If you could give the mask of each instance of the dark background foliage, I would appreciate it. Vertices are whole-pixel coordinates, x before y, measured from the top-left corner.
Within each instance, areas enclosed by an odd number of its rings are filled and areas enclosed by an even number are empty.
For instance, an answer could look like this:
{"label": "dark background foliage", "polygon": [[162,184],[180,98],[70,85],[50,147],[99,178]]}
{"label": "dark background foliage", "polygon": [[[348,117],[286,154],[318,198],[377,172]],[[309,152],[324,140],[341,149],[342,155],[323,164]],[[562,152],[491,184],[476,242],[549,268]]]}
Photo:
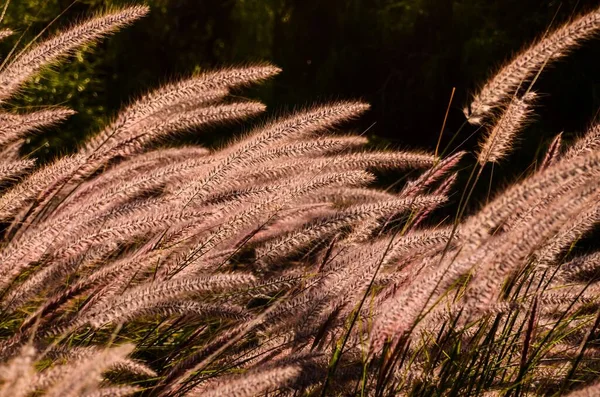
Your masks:
{"label": "dark background foliage", "polygon": [[[465,120],[461,110],[474,90],[505,61],[522,47],[542,35],[548,26],[555,26],[597,5],[597,0],[573,0],[551,1],[525,0],[147,0],[153,11],[148,17],[100,44],[77,53],[71,62],[56,66],[31,83],[10,105],[16,109],[63,103],[79,113],[61,127],[34,138],[25,149],[46,158],[72,149],[84,135],[98,130],[128,101],[165,81],[207,69],[258,61],[269,61],[283,68],[283,73],[270,83],[258,88],[240,91],[240,95],[259,98],[267,104],[272,114],[313,103],[336,99],[362,98],[373,105],[372,110],[357,125],[358,131],[367,133],[376,141],[404,148],[433,148],[436,144],[452,88],[456,90],[443,138],[445,144],[460,130],[454,141],[454,146],[467,139],[467,146],[473,145],[478,132],[469,126],[459,129]],[[543,95],[537,109],[537,120],[524,135],[518,145],[523,148],[510,158],[516,164],[529,164],[533,156],[561,130],[570,139],[591,123],[600,104],[600,74],[596,71],[600,54],[600,39],[586,44],[567,60],[550,67],[534,88]],[[3,24],[17,30],[17,34],[2,44],[3,53],[8,53],[22,35],[21,43],[27,43],[59,14],[64,14],[47,29],[49,33],[81,17],[106,8],[132,2],[115,0],[12,0]],[[197,140],[218,141],[228,133],[229,128],[197,134]]]}

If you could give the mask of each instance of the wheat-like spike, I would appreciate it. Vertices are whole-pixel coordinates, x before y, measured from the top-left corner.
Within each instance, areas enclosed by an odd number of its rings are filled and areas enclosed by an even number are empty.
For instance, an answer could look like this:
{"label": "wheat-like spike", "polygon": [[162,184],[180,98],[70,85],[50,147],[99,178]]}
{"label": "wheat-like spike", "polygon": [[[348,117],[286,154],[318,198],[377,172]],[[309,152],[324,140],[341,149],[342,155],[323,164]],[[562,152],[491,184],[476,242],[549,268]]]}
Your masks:
{"label": "wheat-like spike", "polygon": [[[226,205],[220,206],[214,219],[207,219],[204,226],[202,224],[202,230],[206,230],[207,226],[212,222],[218,222],[222,231],[222,209],[228,208],[232,219],[251,221],[264,210],[263,214],[270,218],[282,212],[289,211],[291,203],[302,200],[310,193],[334,186],[362,186],[370,183],[375,179],[372,175],[363,171],[350,171],[348,172],[319,173],[304,175],[294,178],[284,179],[281,183],[257,188],[250,188],[229,199]],[[236,230],[248,224],[244,222],[238,224],[236,228],[231,230]]]}
{"label": "wheat-like spike", "polygon": [[310,242],[316,240],[322,240],[342,227],[358,224],[371,220],[389,216],[404,211],[425,208],[433,204],[439,204],[445,201],[447,197],[439,196],[422,196],[422,197],[403,199],[395,199],[354,206],[325,218],[310,223],[303,228],[277,238],[273,241],[268,242],[257,250],[257,260],[267,260],[271,261],[303,248]]}
{"label": "wheat-like spike", "polygon": [[186,129],[208,123],[221,121],[236,117],[235,112],[235,106],[253,105],[260,106],[256,103],[246,103],[218,105],[215,102],[225,97],[227,93],[222,91],[209,91],[198,97],[194,97],[194,106],[179,106],[160,111],[156,114],[149,114],[134,123],[129,123],[119,127],[109,126],[111,133],[103,132],[89,144],[89,149],[83,151],[93,159],[104,155],[108,152],[116,150],[120,147],[130,145],[143,138],[147,141],[158,140],[162,136],[166,136],[167,133]]}
{"label": "wheat-like spike", "polygon": [[35,160],[19,160],[19,161],[4,163],[0,163],[0,184],[13,181],[19,177],[28,172],[35,164]]}
{"label": "wheat-like spike", "polygon": [[[52,166],[55,172],[49,175],[47,180],[40,181],[40,185],[43,189],[39,193],[35,199],[27,206],[28,202],[14,217],[6,235],[13,235],[17,237],[26,232],[31,225],[41,221],[46,214],[52,213],[53,205],[58,200],[55,200],[64,187],[69,183],[73,176],[85,161],[82,157],[76,154],[76,155],[64,157],[56,161]],[[37,172],[31,175],[31,179],[35,179],[41,174],[43,175],[42,169],[39,174]],[[24,183],[32,182],[28,178]]]}
{"label": "wheat-like spike", "polygon": [[0,32],[0,40],[2,40],[10,36],[14,33],[12,30],[8,29],[1,29]]}
{"label": "wheat-like spike", "polygon": [[227,96],[228,90],[212,90],[203,92],[190,97],[180,96],[177,92],[177,98],[156,103],[148,103],[142,99],[120,113],[116,121],[111,124],[90,140],[82,150],[82,152],[91,156],[97,152],[104,153],[118,146],[121,142],[131,140],[131,136],[150,128],[155,128],[165,121],[189,112],[203,108],[205,112],[210,111],[210,107]]}
{"label": "wheat-like spike", "polygon": [[236,119],[257,115],[265,110],[265,105],[255,102],[249,102],[215,106],[205,107],[183,112],[179,112],[150,126],[142,126],[132,129],[122,136],[115,142],[108,143],[99,151],[92,153],[86,165],[79,172],[79,176],[84,176],[103,166],[116,157],[125,157],[144,150],[147,145],[165,138],[174,133],[203,125],[227,122]]}
{"label": "wheat-like spike", "polygon": [[[286,186],[282,186],[277,195],[269,195],[232,216],[225,222],[219,225],[217,229],[204,239],[185,255],[184,261],[185,265],[175,264],[175,268],[186,267],[197,262],[207,252],[226,239],[230,238],[243,228],[259,219],[267,219],[274,214],[283,209],[292,201],[325,187],[351,185],[364,185],[374,180],[373,175],[363,171],[349,171],[351,172],[330,173],[302,178]],[[163,271],[169,274],[173,270],[173,266],[166,266]],[[188,271],[195,271],[192,265]]]}
{"label": "wheat-like spike", "polygon": [[20,151],[25,141],[22,139],[18,139],[18,140],[5,146],[0,148],[0,157],[2,160],[2,162],[12,162],[16,161],[21,160],[21,156]]}
{"label": "wheat-like spike", "polygon": [[160,386],[167,387],[174,389],[178,387],[183,379],[185,379],[190,372],[189,368],[201,365],[201,361],[215,352],[222,345],[227,343],[241,331],[248,327],[245,323],[240,325],[235,325],[224,330],[213,338],[208,345],[203,347],[204,348],[183,359],[176,363],[168,372]]}
{"label": "wheat-like spike", "polygon": [[278,354],[284,349],[288,348],[294,341],[294,335],[288,332],[270,336],[262,336],[259,346],[253,346],[246,349],[242,349],[237,357],[231,361],[236,362],[241,362],[244,368],[249,368],[263,364],[272,358],[274,354]]}
{"label": "wheat-like spike", "polygon": [[196,388],[191,390],[188,395],[191,397],[195,396],[210,397],[228,396],[235,397],[249,397],[258,395],[269,394],[278,390],[284,389],[300,376],[302,372],[302,368],[298,365],[290,364],[288,365],[273,366],[270,368],[262,369],[256,369],[241,376],[227,378],[216,382],[208,387],[201,385]]}
{"label": "wheat-like spike", "polygon": [[359,153],[344,154],[330,157],[324,157],[322,165],[324,169],[337,170],[344,170],[350,167],[369,168],[384,169],[400,169],[423,168],[433,165],[436,160],[434,156],[426,153],[410,152],[363,152]]}
{"label": "wheat-like spike", "polygon": [[155,172],[159,169],[177,164],[181,164],[190,161],[194,161],[198,164],[208,164],[211,162],[216,161],[210,150],[205,148],[192,146],[183,147],[163,148],[133,155],[94,178],[79,186],[76,192],[69,198],[73,201],[81,200],[82,195],[98,190],[108,189],[112,187],[116,184],[122,184],[124,180],[128,180],[132,178],[137,178],[151,172]]}
{"label": "wheat-like spike", "polygon": [[92,392],[86,393],[81,396],[83,397],[124,397],[133,395],[138,392],[142,390],[140,387],[134,386],[114,386],[110,387],[104,387]]}
{"label": "wheat-like spike", "polygon": [[[315,302],[322,301],[320,306],[325,309],[325,314],[329,310],[337,310],[346,305],[351,305],[354,300],[364,294],[379,267],[380,272],[397,259],[412,255],[419,251],[432,249],[448,242],[451,234],[450,228],[438,231],[425,230],[415,235],[409,235],[400,237],[391,242],[387,239],[381,239],[370,246],[361,246],[350,254],[341,258],[331,265],[332,269],[328,269],[331,273],[317,285],[315,291],[310,294]],[[322,320],[314,315],[319,311],[313,306],[308,309],[309,313],[306,318],[302,318],[301,322],[305,328],[305,332],[310,332],[309,325],[319,327]],[[339,314],[349,314],[354,308],[348,307],[341,310]],[[399,278],[405,280],[406,274]]]}
{"label": "wheat-like spike", "polygon": [[245,295],[252,297],[263,296],[267,296],[276,292],[291,288],[298,285],[304,278],[304,273],[296,269],[292,269],[282,273],[284,274],[279,277],[275,277],[266,279],[264,278],[250,285],[244,290],[239,293]]}
{"label": "wheat-like spike", "polygon": [[[478,391],[494,393],[538,378],[537,368],[549,363],[574,379],[592,366],[599,349],[585,347],[596,323],[600,289],[597,252],[579,257],[561,266],[561,255],[597,223],[600,169],[596,126],[563,157],[558,134],[540,167],[479,210],[451,225],[445,218],[434,228],[415,228],[449,197],[463,152],[442,158],[423,152],[369,151],[366,138],[327,134],[341,123],[362,113],[368,106],[354,101],[316,107],[272,122],[220,149],[187,148],[151,149],[181,131],[258,112],[262,104],[223,101],[232,88],[268,78],[279,71],[268,64],[197,74],[180,82],[169,83],[131,103],[79,152],[31,172],[34,163],[18,157],[25,131],[50,123],[63,109],[26,114],[0,114],[0,223],[7,225],[0,249],[0,306],[7,335],[0,335],[0,357],[4,360],[0,391],[7,395],[95,396],[141,394],[164,395],[355,394],[360,386],[367,395],[376,388],[386,395],[445,388],[455,374],[442,355],[457,348],[468,358],[483,348],[493,371]],[[506,110],[479,149],[478,167],[507,155],[535,95],[522,85],[550,58],[555,58],[600,25],[600,17],[585,16],[548,38],[567,37],[567,43],[540,42],[513,64],[531,71],[505,69],[504,83],[490,82],[506,92],[481,94],[474,103],[470,122],[490,121],[493,107]],[[422,169],[402,189],[371,190],[377,179],[369,171],[409,169]],[[139,345],[136,359],[148,359],[164,373],[157,374],[143,363],[126,357],[133,347],[106,348],[125,338]],[[96,26],[93,21],[78,26],[94,36],[120,24],[116,12]],[[14,371],[13,364],[23,360],[18,350],[32,346],[46,348],[41,355],[30,354],[26,370]],[[47,43],[24,50],[0,74],[0,83],[9,76],[5,73]],[[62,54],[40,54],[30,60],[33,73]],[[467,386],[478,382],[477,362],[464,374]],[[406,341],[404,356],[411,359],[395,361],[399,341]],[[559,386],[560,382],[535,385],[535,393]],[[561,364],[581,359],[575,374]],[[11,86],[5,100],[20,86],[22,75]],[[78,40],[66,37],[62,46],[65,51]],[[532,359],[528,346],[535,346],[541,360]],[[500,352],[488,348],[487,341],[499,342]],[[452,389],[459,394],[466,389],[458,382]],[[539,306],[534,317],[530,308],[533,301]]]}
{"label": "wheat-like spike", "polygon": [[124,294],[115,298],[111,301],[94,309],[94,311],[87,316],[86,320],[94,327],[100,327],[122,317],[126,317],[128,313],[136,311],[140,308],[150,307],[158,303],[167,302],[179,299],[187,295],[205,292],[233,289],[254,281],[254,277],[247,275],[226,274],[222,275],[216,275],[208,277],[184,278],[168,281],[164,281],[140,286],[129,290]]}
{"label": "wheat-like spike", "polygon": [[596,384],[589,385],[583,388],[574,391],[566,395],[568,397],[593,397],[597,396],[600,392],[600,383],[594,383]]}
{"label": "wheat-like spike", "polygon": [[261,151],[259,155],[252,159],[248,164],[250,166],[267,162],[272,162],[281,158],[298,158],[304,156],[316,156],[328,154],[333,154],[363,146],[367,143],[367,139],[362,137],[349,136],[345,137],[320,137],[309,140],[283,144]]}
{"label": "wheat-like spike", "polygon": [[[57,383],[65,376],[74,371],[81,363],[103,353],[102,350],[96,347],[88,347],[84,348],[78,347],[71,347],[49,352],[50,355],[56,356],[53,366],[37,373],[32,381],[28,384],[26,389],[28,393],[47,389]],[[105,372],[125,372],[131,375],[146,377],[154,377],[158,375],[155,372],[146,366],[134,360],[125,357],[115,361],[106,368]]]}
{"label": "wheat-like spike", "polygon": [[312,109],[289,118],[275,122],[229,148],[225,157],[213,167],[205,177],[195,182],[189,187],[182,188],[177,194],[183,202],[187,203],[193,200],[200,200],[208,193],[213,186],[219,184],[229,172],[238,169],[244,161],[256,155],[260,150],[278,143],[285,139],[292,138],[299,138],[334,126],[358,115],[366,110],[368,106],[362,103],[344,102]]}
{"label": "wheat-like spike", "polygon": [[[336,258],[332,263],[324,268],[325,276],[304,292],[288,301],[282,301],[270,308],[261,321],[269,326],[282,325],[292,316],[304,325],[311,324],[315,327],[315,317],[324,309],[334,302],[333,308],[346,303],[350,300],[352,293],[361,294],[367,286],[376,269],[385,267],[401,255],[409,253],[415,249],[423,248],[431,244],[423,235],[402,237],[392,242],[388,239],[382,239],[371,244],[361,244]],[[432,235],[434,244],[448,241],[450,230],[446,230],[441,233]],[[298,318],[298,312],[304,312],[304,317]]]}
{"label": "wheat-like spike", "polygon": [[[149,235],[156,234],[168,227],[181,221],[192,219],[198,215],[188,211],[180,212],[156,207],[144,208],[140,211],[135,211],[127,217],[119,218],[112,222],[108,221],[105,225],[97,230],[92,231],[93,224],[86,226],[87,231],[80,230],[75,239],[59,240],[53,248],[48,248],[44,259],[50,262],[50,264],[30,277],[16,289],[9,293],[6,298],[14,308],[30,296],[38,292],[43,286],[47,286],[52,279],[57,280],[77,270],[78,263],[77,259],[91,250],[107,248],[102,255],[106,255],[115,250],[121,245]],[[21,259],[12,263],[19,268],[26,268],[31,260],[31,255],[27,255],[26,259]],[[7,282],[11,280],[0,277],[0,282]]]}
{"label": "wheat-like spike", "polygon": [[[568,343],[559,343],[553,346],[547,354],[547,356],[556,359],[562,359],[571,360],[575,359],[578,353],[579,349],[577,345],[572,344]],[[600,351],[596,348],[592,346],[587,346],[583,354],[585,358],[590,359],[596,359],[600,356]]]}
{"label": "wheat-like spike", "polygon": [[318,197],[308,197],[302,202],[309,204],[331,203],[337,207],[345,208],[350,205],[388,200],[402,197],[402,196],[382,190],[374,189],[376,188],[346,187],[340,188],[320,190]]}
{"label": "wheat-like spike", "polygon": [[560,232],[548,240],[536,255],[536,263],[538,267],[548,266],[556,263],[561,253],[572,245],[576,241],[592,230],[597,224],[600,219],[600,206],[591,199],[587,207],[576,216],[571,219]]}
{"label": "wheat-like spike", "polygon": [[518,87],[527,83],[532,76],[545,66],[546,62],[551,62],[564,56],[572,49],[588,38],[592,37],[600,28],[600,10],[596,10],[564,25],[548,35],[516,56],[513,60],[501,69],[495,76],[490,79],[474,98],[469,107],[463,111],[472,124],[480,124],[487,115],[505,99],[514,95]]}
{"label": "wheat-like spike", "polygon": [[567,151],[562,158],[567,161],[573,158],[587,153],[596,151],[600,146],[600,123],[594,125],[586,131],[586,133],[573,144]]}
{"label": "wheat-like spike", "polygon": [[[116,170],[130,166],[133,168],[144,166],[152,167],[166,165],[175,161],[183,161],[191,159],[197,159],[201,157],[207,157],[213,153],[209,149],[197,146],[178,146],[176,147],[167,148],[163,147],[159,149],[146,152],[132,157],[124,161],[113,169]],[[108,171],[102,175],[103,177]]]}
{"label": "wheat-like spike", "polygon": [[95,287],[101,286],[105,286],[91,298],[87,306],[92,306],[96,304],[100,301],[106,301],[112,298],[116,293],[121,293],[123,288],[128,285],[132,277],[139,272],[143,273],[145,269],[157,264],[162,255],[161,251],[153,251],[149,253],[142,249],[131,255],[119,259],[85,275],[71,286],[48,298],[42,306],[28,317],[23,323],[21,327],[29,327],[37,317],[50,313],[69,299],[83,292]]}
{"label": "wheat-like spike", "polygon": [[[76,203],[84,200],[84,196],[109,190],[114,189],[116,185],[122,186],[125,181],[142,178],[149,173],[154,173],[161,169],[175,166],[179,164],[188,164],[193,163],[199,166],[208,164],[212,162],[216,161],[210,150],[205,148],[191,146],[185,147],[163,148],[142,153],[132,153],[129,158],[108,169],[96,177],[77,186],[75,190],[62,205],[58,207],[55,213],[59,212],[70,203]],[[164,182],[161,178],[161,182],[154,185],[160,185]]]}
{"label": "wheat-like spike", "polygon": [[539,303],[544,303],[539,307],[543,314],[555,315],[558,313],[566,313],[567,310],[574,311],[585,305],[589,306],[593,304],[595,308],[598,307],[599,301],[597,284],[593,284],[588,288],[586,290],[585,286],[579,285],[568,287],[561,286],[560,292],[556,293],[548,292],[544,293],[539,299]]}
{"label": "wheat-like spike", "polygon": [[560,156],[562,140],[562,132],[557,134],[550,144],[546,152],[545,156],[539,169],[544,170],[558,161]]}
{"label": "wheat-like spike", "polygon": [[133,238],[136,234],[143,233],[153,226],[158,230],[164,225],[186,217],[193,217],[197,214],[193,210],[185,211],[174,211],[167,200],[159,198],[155,199],[151,198],[116,207],[111,211],[92,213],[82,219],[80,224],[76,219],[69,218],[58,221],[49,221],[32,228],[18,238],[14,238],[8,246],[2,251],[1,256],[4,260],[12,262],[21,261],[25,263],[41,259],[42,253],[58,259],[75,255],[80,251],[90,247],[94,244],[100,244],[114,238],[113,242],[122,241]]}
{"label": "wheat-like spike", "polygon": [[145,305],[138,305],[126,312],[119,312],[120,316],[111,316],[111,320],[103,323],[94,322],[92,325],[98,327],[107,323],[129,322],[136,319],[147,316],[151,316],[170,317],[176,315],[181,315],[194,316],[202,318],[226,320],[226,319],[241,320],[245,320],[250,318],[244,309],[233,305],[221,304],[202,304],[192,301],[180,301],[176,300],[174,301],[160,302],[150,301]]}
{"label": "wheat-like spike", "polygon": [[522,129],[530,112],[530,104],[535,98],[535,93],[529,92],[522,98],[511,101],[507,108],[496,124],[489,133],[483,142],[480,143],[480,149],[477,161],[482,165],[488,162],[496,163],[501,159],[507,156],[512,148],[515,135]]}
{"label": "wheat-like spike", "polygon": [[329,216],[335,214],[335,210],[327,203],[319,203],[315,204],[304,204],[286,211],[281,211],[275,218],[272,223],[266,224],[254,233],[254,234],[246,243],[252,246],[259,246],[267,241],[274,239],[283,234],[292,232],[304,226],[312,220]]}
{"label": "wheat-like spike", "polygon": [[[71,224],[67,221],[50,223],[46,222],[44,224],[33,227],[16,237],[1,250],[0,257],[4,262],[11,263],[13,267],[21,269],[28,266],[30,262],[41,260],[43,255],[55,245],[62,243],[67,243],[75,238],[76,233],[89,231],[91,227],[98,226],[93,224],[85,224],[83,227],[73,221]],[[85,221],[91,218],[82,220]]]}
{"label": "wheat-like spike", "polygon": [[453,263],[454,259],[451,252],[442,258],[438,255],[432,257],[428,260],[436,266],[432,269],[421,273],[413,281],[410,286],[386,302],[382,307],[379,315],[376,319],[370,338],[370,352],[377,355],[386,342],[398,340],[408,332],[417,320],[421,312],[425,310],[428,303],[436,300],[439,291],[443,291],[472,267],[472,259],[466,263]]}
{"label": "wheat-like spike", "polygon": [[124,372],[130,374],[138,376],[147,377],[156,377],[157,373],[149,367],[138,361],[126,358],[117,362],[111,367],[110,366],[110,371],[120,372]]}
{"label": "wheat-like spike", "polygon": [[511,216],[521,214],[533,205],[541,198],[551,196],[554,192],[563,189],[568,190],[578,187],[586,181],[598,174],[600,165],[600,155],[592,152],[587,155],[580,156],[569,161],[563,159],[543,172],[537,173],[507,189],[472,217],[465,221],[464,230],[474,247],[489,237],[489,231],[499,226]]}
{"label": "wheat-like spike", "polygon": [[558,384],[560,382],[564,380],[567,375],[569,371],[569,365],[557,365],[553,363],[549,365],[541,365],[537,367],[533,370],[533,374],[532,378],[534,379],[533,384],[541,384],[549,380]]}
{"label": "wheat-like spike", "polygon": [[303,163],[293,160],[287,160],[274,164],[268,164],[253,171],[249,176],[261,179],[267,181],[277,179],[293,173],[303,172],[328,171],[338,171],[365,169],[369,168],[382,169],[399,169],[424,168],[432,165],[435,160],[433,156],[425,154],[406,152],[363,152],[359,153],[342,154],[328,157],[317,157],[306,159]]}
{"label": "wheat-like spike", "polygon": [[[493,227],[487,231],[497,234],[509,231],[532,215],[534,213],[543,210],[549,206],[563,195],[567,194],[573,190],[584,186],[591,176],[589,176],[583,175],[572,179],[567,183],[557,182],[558,187],[549,186],[545,188],[547,192],[545,195],[538,195],[537,191],[528,192],[532,195],[527,202],[524,198],[518,200],[522,203],[517,207],[513,208],[514,212],[508,216],[497,226]],[[498,227],[497,230],[493,228]]]}
{"label": "wheat-like spike", "polygon": [[153,126],[149,129],[136,131],[118,146],[130,145],[129,141],[153,142],[164,138],[172,133],[207,124],[217,123],[254,115],[262,112],[266,109],[265,105],[258,102],[240,102],[230,104],[218,105],[181,112],[176,113],[174,116],[167,119],[163,119],[160,125]]}
{"label": "wheat-like spike", "polygon": [[423,173],[420,177],[413,181],[409,181],[403,189],[400,195],[405,196],[415,195],[425,190],[445,176],[457,165],[465,154],[466,153],[461,151],[441,160],[431,168]]}
{"label": "wheat-like spike", "polygon": [[79,159],[76,157],[65,157],[48,166],[41,168],[29,176],[23,181],[9,190],[0,197],[0,220],[5,221],[9,220],[16,216],[18,211],[24,207],[41,198],[50,189],[70,176],[79,164]]}
{"label": "wheat-like spike", "polygon": [[568,282],[578,281],[583,282],[600,276],[600,252],[594,252],[589,254],[575,258],[560,267],[559,272],[557,276],[561,281]]}
{"label": "wheat-like spike", "polygon": [[166,112],[176,112],[184,110],[191,104],[198,105],[224,97],[227,93],[227,88],[242,85],[267,79],[280,72],[278,68],[268,64],[251,66],[244,68],[226,69],[214,72],[202,74],[176,83],[168,84],[157,90],[143,97],[121,112],[116,121],[88,143],[85,148],[85,153],[93,153],[112,139],[116,139],[121,132],[136,125],[142,128],[139,124],[147,123],[148,117]]}
{"label": "wheat-like spike", "polygon": [[33,75],[39,72],[41,68],[56,61],[61,57],[81,46],[94,41],[148,14],[149,8],[145,6],[133,6],[97,17],[82,23],[60,33],[54,37],[34,46],[26,52],[19,55],[0,72],[0,101],[4,101],[8,98],[28,79]]}
{"label": "wheat-like spike", "polygon": [[3,383],[0,387],[0,396],[5,397],[25,397],[28,393],[28,387],[35,377],[34,361],[36,357],[36,351],[31,345],[25,345],[21,350],[20,354],[7,363],[0,367],[0,379]]}
{"label": "wheat-like spike", "polygon": [[97,353],[88,358],[81,360],[77,366],[70,367],[68,371],[64,371],[56,381],[53,386],[48,389],[46,395],[50,397],[78,397],[84,394],[96,391],[102,379],[102,374],[116,363],[123,359],[133,351],[133,345],[122,345],[117,347],[104,350]]}
{"label": "wheat-like spike", "polygon": [[26,114],[20,115],[4,113],[0,115],[0,146],[3,147],[17,141],[29,132],[59,123],[75,113],[73,110],[64,108],[58,108],[54,109],[44,110]]}
{"label": "wheat-like spike", "polygon": [[[46,354],[55,360],[54,365],[37,374],[36,379],[36,389],[44,389],[52,384],[61,376],[72,367],[78,366],[80,361],[91,358],[98,354],[102,354],[102,349],[98,347],[64,347],[62,346],[46,352]],[[113,363],[107,370],[110,372],[128,372],[129,374],[138,375],[146,377],[153,377],[158,375],[153,370],[137,361],[125,357]],[[59,361],[62,364],[58,365]]]}
{"label": "wheat-like spike", "polygon": [[121,206],[142,194],[155,193],[165,187],[169,182],[178,183],[189,180],[187,174],[199,173],[211,163],[210,159],[201,158],[199,159],[191,159],[162,166],[125,180],[117,179],[103,188],[99,188],[93,183],[82,185],[81,189],[63,202],[47,221],[54,222],[71,220],[81,222],[86,221],[91,215],[106,213]]}
{"label": "wheat-like spike", "polygon": [[[431,155],[417,153],[391,152],[365,152],[361,153],[342,154],[329,157],[312,157],[300,162],[296,160],[284,160],[258,167],[251,172],[244,172],[244,181],[250,181],[255,184],[263,184],[267,186],[277,180],[297,177],[324,172],[337,172],[370,169],[378,169],[382,170],[391,169],[424,168],[433,164],[435,160]],[[239,178],[232,178],[227,185],[222,185],[221,189],[236,189],[240,186]],[[241,175],[241,169],[236,175]]]}
{"label": "wheat-like spike", "polygon": [[[560,199],[546,211],[533,215],[531,220],[522,223],[524,224],[505,236],[505,244],[500,245],[497,249],[492,249],[488,252],[490,256],[483,261],[469,287],[470,290],[466,299],[467,305],[472,305],[466,312],[479,311],[483,307],[487,307],[492,304],[496,294],[501,287],[500,283],[513,271],[519,268],[534,248],[554,234],[568,221],[579,214],[585,206],[597,200],[596,187],[588,187],[582,190],[578,190]],[[507,246],[511,247],[510,251],[505,250]]]}
{"label": "wheat-like spike", "polygon": [[[433,193],[433,195],[441,196],[446,197],[449,195],[451,189],[455,183],[458,178],[458,174],[455,172],[443,181],[437,189]],[[430,215],[430,213],[437,209],[441,203],[432,203],[429,207],[419,213],[415,218],[410,227],[411,230],[415,228]]]}

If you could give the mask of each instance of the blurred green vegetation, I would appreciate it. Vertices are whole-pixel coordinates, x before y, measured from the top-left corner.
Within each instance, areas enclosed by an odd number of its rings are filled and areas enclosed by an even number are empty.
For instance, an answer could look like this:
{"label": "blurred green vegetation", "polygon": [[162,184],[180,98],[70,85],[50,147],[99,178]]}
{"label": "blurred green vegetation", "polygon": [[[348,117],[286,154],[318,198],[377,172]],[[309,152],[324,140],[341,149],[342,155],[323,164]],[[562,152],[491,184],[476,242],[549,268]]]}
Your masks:
{"label": "blurred green vegetation", "polygon": [[[72,58],[37,77],[8,105],[16,110],[63,103],[79,113],[62,126],[33,138],[26,150],[37,150],[42,158],[71,150],[82,137],[99,129],[128,101],[166,81],[206,69],[258,61],[269,61],[283,68],[283,73],[272,82],[261,87],[242,91],[240,95],[261,98],[275,115],[298,106],[334,99],[361,98],[373,104],[373,109],[357,126],[382,141],[403,146],[431,148],[435,145],[452,87],[457,89],[444,137],[446,143],[464,121],[461,111],[471,92],[499,65],[520,48],[542,34],[550,24],[557,24],[596,5],[598,1],[578,0],[545,1],[531,0],[295,0],[147,0],[152,10],[148,17],[98,44],[76,53]],[[591,120],[600,104],[600,84],[596,66],[600,53],[600,43],[591,43],[576,52],[575,56],[548,71],[535,87],[542,93],[550,93],[538,110],[540,120],[521,144],[529,149],[530,154],[560,131],[575,132],[582,130]],[[3,24],[17,33],[0,44],[3,55],[16,45],[21,48],[47,27],[43,37],[83,17],[110,7],[131,4],[132,0],[11,0]],[[473,129],[464,128],[455,141],[472,144]],[[210,135],[221,140],[226,132],[218,130]]]}

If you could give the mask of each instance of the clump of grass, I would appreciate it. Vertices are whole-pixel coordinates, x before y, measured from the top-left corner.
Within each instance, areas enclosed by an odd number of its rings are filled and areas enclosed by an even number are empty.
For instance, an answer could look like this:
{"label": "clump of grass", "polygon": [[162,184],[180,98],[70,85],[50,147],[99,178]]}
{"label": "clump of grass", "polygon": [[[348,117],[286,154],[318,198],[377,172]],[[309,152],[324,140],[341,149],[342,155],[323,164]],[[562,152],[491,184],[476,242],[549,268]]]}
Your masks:
{"label": "clump of grass", "polygon": [[[597,392],[600,256],[596,251],[576,256],[571,251],[581,237],[592,231],[600,218],[600,160],[597,125],[563,154],[560,135],[555,138],[541,166],[473,213],[464,213],[471,190],[488,162],[498,163],[509,154],[515,136],[529,118],[534,93],[524,84],[542,67],[600,29],[600,9],[563,26],[517,56],[484,86],[471,108],[470,122],[487,120],[487,131],[453,222],[428,223],[428,216],[452,198],[459,163],[466,163],[462,151],[443,158],[424,152],[376,151],[366,149],[366,139],[336,133],[369,108],[365,103],[347,101],[316,106],[266,123],[221,149],[160,146],[178,132],[251,117],[265,109],[260,103],[230,100],[229,90],[273,77],[280,69],[266,63],[194,75],[151,92],[130,105],[74,154],[42,166],[17,155],[27,131],[57,123],[71,114],[68,109],[51,108],[30,114],[0,114],[0,219],[3,225],[0,252],[0,386],[0,395],[101,396],[398,395],[541,395],[554,394],[593,395]],[[0,100],[9,99],[32,74],[83,44],[122,27],[149,12],[145,6],[134,6],[96,17],[20,53],[0,71]],[[401,188],[384,190],[376,187],[378,172],[421,171]],[[503,109],[499,117],[490,117],[491,109]]]}

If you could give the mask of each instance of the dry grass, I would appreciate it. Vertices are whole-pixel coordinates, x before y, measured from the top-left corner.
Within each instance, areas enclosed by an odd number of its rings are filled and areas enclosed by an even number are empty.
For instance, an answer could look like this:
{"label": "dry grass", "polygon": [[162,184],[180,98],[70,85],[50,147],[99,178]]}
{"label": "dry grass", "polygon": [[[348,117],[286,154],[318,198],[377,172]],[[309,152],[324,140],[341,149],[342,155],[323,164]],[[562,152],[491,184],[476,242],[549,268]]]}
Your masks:
{"label": "dry grass", "polygon": [[[198,147],[161,148],[160,144],[177,132],[254,116],[265,108],[257,102],[233,102],[226,97],[231,88],[259,82],[280,72],[272,65],[258,65],[200,74],[156,90],[132,103],[108,126],[73,154],[42,167],[19,157],[18,150],[28,131],[59,122],[70,115],[69,109],[49,109],[30,114],[1,114],[0,208],[3,236],[0,252],[0,318],[1,396],[116,396],[138,394],[151,396],[358,395],[506,395],[597,394],[596,374],[600,369],[599,253],[572,254],[581,237],[593,231],[600,217],[600,162],[598,125],[565,152],[557,135],[541,166],[474,213],[465,213],[466,203],[483,167],[508,155],[514,138],[532,111],[529,79],[545,65],[600,29],[600,9],[558,29],[519,55],[487,83],[471,105],[470,122],[486,122],[489,133],[483,138],[455,221],[434,225],[426,219],[453,195],[458,163],[467,164],[461,152],[442,158],[427,153],[367,150],[365,138],[338,134],[344,125],[369,108],[361,102],[342,102],[313,107],[266,124],[217,151]],[[0,70],[0,100],[9,99],[29,77],[79,46],[144,16],[146,7],[135,6],[92,19],[21,53]],[[376,190],[377,170],[418,173],[400,189]]]}

